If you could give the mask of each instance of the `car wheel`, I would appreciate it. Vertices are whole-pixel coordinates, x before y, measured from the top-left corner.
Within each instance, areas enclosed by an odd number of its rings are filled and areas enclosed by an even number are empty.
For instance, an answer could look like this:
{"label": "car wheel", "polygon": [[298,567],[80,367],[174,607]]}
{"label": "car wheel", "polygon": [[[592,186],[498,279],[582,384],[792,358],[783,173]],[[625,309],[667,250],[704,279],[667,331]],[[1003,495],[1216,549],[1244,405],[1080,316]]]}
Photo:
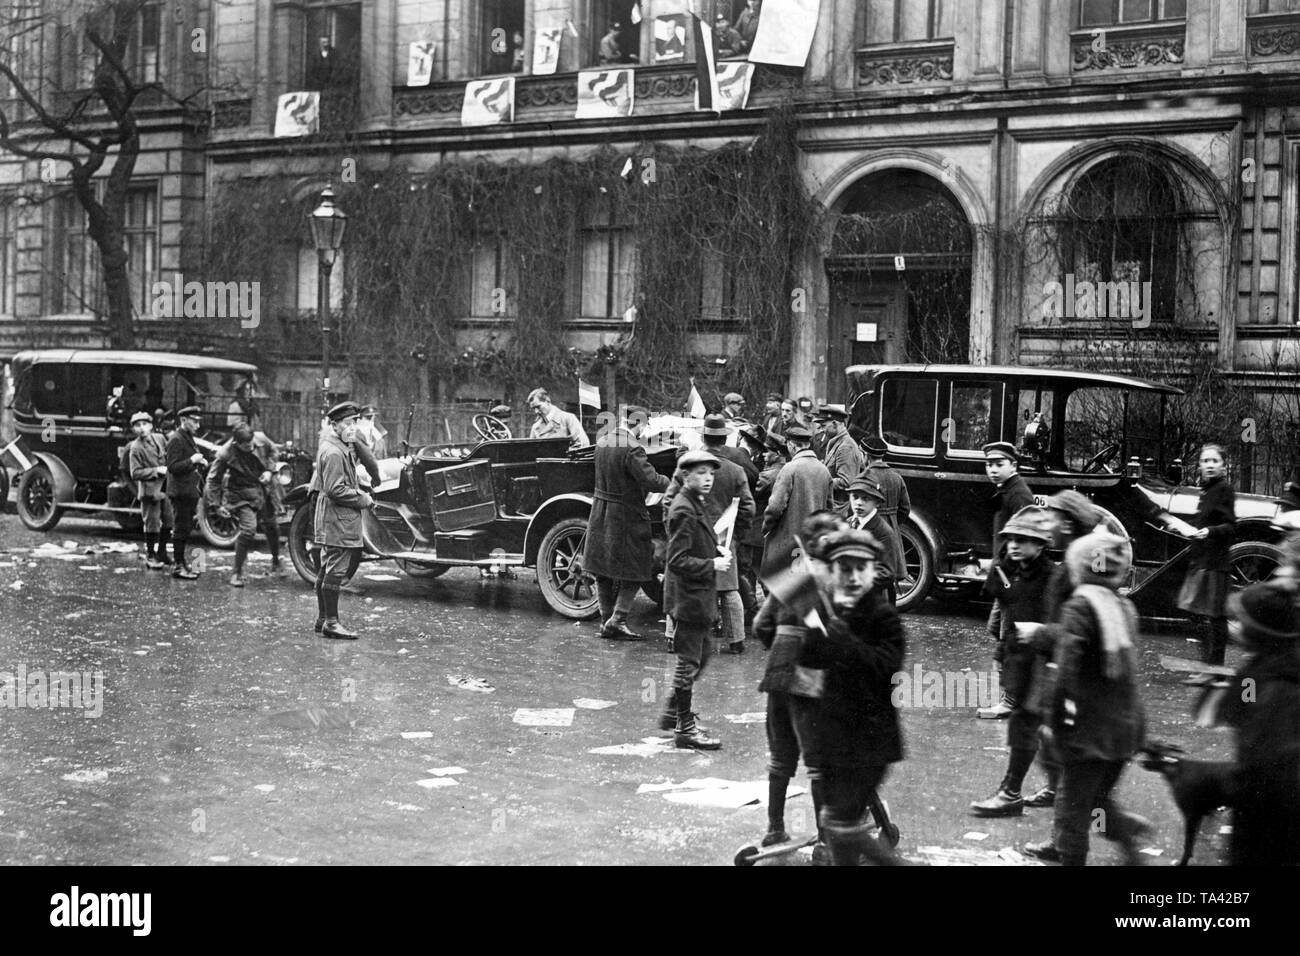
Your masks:
{"label": "car wheel", "polygon": [[43,465],[35,465],[23,473],[19,483],[17,501],[17,509],[21,520],[25,526],[32,530],[44,532],[53,529],[62,517],[62,509],[57,506],[53,478],[48,468]]}
{"label": "car wheel", "polygon": [[536,572],[539,585],[548,604],[558,612],[568,617],[581,620],[591,619],[599,615],[599,606],[594,577],[583,570],[582,559],[588,522],[586,518],[574,517],[560,520],[547,532],[540,545]]}
{"label": "car wheel", "polygon": [[297,573],[305,582],[314,585],[319,571],[319,549],[314,540],[314,508],[310,500],[297,508],[290,523],[288,548],[291,560]]}
{"label": "car wheel", "polygon": [[239,531],[237,519],[232,518],[223,518],[214,511],[210,510],[206,502],[200,499],[197,510],[196,522],[202,536],[213,547],[225,549],[233,548],[238,537]]}
{"label": "car wheel", "polygon": [[8,497],[10,489],[10,478],[7,471],[1,462],[0,465],[0,514],[6,513],[8,504]]}
{"label": "car wheel", "polygon": [[897,610],[901,612],[919,607],[929,593],[934,581],[934,559],[928,540],[912,522],[904,521],[899,528],[905,571],[904,579],[897,581]]}
{"label": "car wheel", "polygon": [[1268,580],[1282,563],[1282,552],[1278,547],[1264,542],[1241,542],[1230,547],[1228,558],[1228,579],[1230,592],[1235,592],[1256,583]]}
{"label": "car wheel", "polygon": [[395,559],[395,563],[403,572],[412,577],[417,578],[431,579],[440,576],[450,570],[452,565],[428,562],[420,562],[402,559]]}

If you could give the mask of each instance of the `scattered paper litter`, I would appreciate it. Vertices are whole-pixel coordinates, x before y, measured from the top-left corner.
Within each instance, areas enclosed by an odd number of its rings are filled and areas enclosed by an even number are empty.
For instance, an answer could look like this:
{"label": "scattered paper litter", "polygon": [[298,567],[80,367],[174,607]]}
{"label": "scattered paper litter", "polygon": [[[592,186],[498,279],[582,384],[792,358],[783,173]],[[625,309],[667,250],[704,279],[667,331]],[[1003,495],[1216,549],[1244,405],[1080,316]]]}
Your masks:
{"label": "scattered paper litter", "polygon": [[740,714],[728,714],[724,715],[725,719],[732,723],[741,724],[758,724],[766,722],[766,714],[761,712],[748,712]]}
{"label": "scattered paper litter", "polygon": [[526,726],[555,726],[566,727],[572,725],[575,713],[575,708],[560,708],[540,709],[520,708],[515,711],[512,719],[514,723]]}
{"label": "scattered paper litter", "polygon": [[425,739],[433,737],[433,732],[429,731],[416,731],[414,732],[401,732],[401,737],[404,739]]}
{"label": "scattered paper litter", "polygon": [[17,591],[22,589],[24,585],[21,580],[16,580],[9,586],[11,590]]}
{"label": "scattered paper litter", "polygon": [[638,743],[627,743],[600,747],[589,749],[587,753],[599,755],[623,755],[647,757],[665,753],[688,754],[691,750],[675,748],[673,738],[653,737],[645,737]]}
{"label": "scattered paper litter", "polygon": [[[675,803],[726,809],[737,809],[746,805],[765,804],[768,791],[768,781],[734,781],[717,778],[691,778],[679,784],[643,784],[636,792],[661,792],[666,800]],[[787,790],[787,796],[791,797],[806,792],[803,788],[795,786]]]}
{"label": "scattered paper litter", "polygon": [[254,789],[266,793],[270,793],[276,789],[274,785],[268,784],[259,784],[254,786]]}
{"label": "scattered paper litter", "polygon": [[211,856],[207,859],[211,862],[218,863],[227,863],[232,859],[228,856]]}
{"label": "scattered paper litter", "polygon": [[126,542],[100,541],[83,549],[83,553],[90,554],[134,553],[138,550],[137,545]]}
{"label": "scattered paper litter", "polygon": [[997,851],[997,857],[1010,863],[1020,863],[1024,861],[1025,857],[1018,851],[1011,847],[1005,847]]}
{"label": "scattered paper litter", "polygon": [[1003,855],[1003,851],[994,852],[980,849],[963,847],[951,848],[932,846],[922,846],[917,849],[916,855],[906,857],[909,861],[935,866],[1043,866],[1043,863],[1016,853],[1018,859]]}
{"label": "scattered paper litter", "polygon": [[373,581],[397,581],[402,579],[397,576],[385,574],[366,574],[365,579]]}
{"label": "scattered paper litter", "polygon": [[16,562],[0,562],[0,568],[7,568],[16,566]]}
{"label": "scattered paper litter", "polygon": [[490,683],[483,679],[474,677],[458,675],[447,675],[447,680],[450,685],[462,689],[485,693],[489,693],[494,692],[495,688]]}
{"label": "scattered paper litter", "polygon": [[1218,831],[1218,835],[1231,835],[1233,832],[1233,827],[1230,825],[1221,825]]}
{"label": "scattered paper litter", "polygon": [[597,699],[579,698],[573,700],[575,707],[582,709],[595,710],[599,710],[614,706],[618,703],[613,701]]}
{"label": "scattered paper litter", "polygon": [[962,838],[970,840],[981,841],[988,838],[990,834],[977,831],[969,831],[964,834]]}
{"label": "scattered paper litter", "polygon": [[78,770],[63,775],[62,779],[66,781],[77,783],[99,783],[106,782],[108,778],[108,770]]}
{"label": "scattered paper litter", "polygon": [[131,653],[137,656],[146,656],[149,652],[145,649],[139,649],[141,650],[136,650]]}
{"label": "scattered paper litter", "polygon": [[1154,857],[1161,856],[1163,852],[1161,848],[1149,847],[1138,851],[1142,854]]}
{"label": "scattered paper litter", "polygon": [[426,769],[426,772],[436,777],[458,775],[467,773],[467,769],[457,766],[449,766],[451,767],[433,768]]}
{"label": "scattered paper litter", "polygon": [[394,801],[386,800],[382,802],[384,806],[390,806],[395,808],[400,811],[422,811],[424,808],[414,805],[404,803],[400,804]]}
{"label": "scattered paper litter", "polygon": [[85,571],[100,571],[105,569],[100,566],[89,565],[80,565],[78,570]]}
{"label": "scattered paper litter", "polygon": [[121,574],[130,573],[132,569],[130,568],[118,568],[114,569],[114,574]]}
{"label": "scattered paper litter", "polygon": [[415,781],[418,785],[427,789],[431,789],[454,786],[458,786],[458,782],[452,777],[433,777]]}
{"label": "scattered paper litter", "polygon": [[87,611],[74,611],[63,615],[64,619],[77,619],[88,613]]}

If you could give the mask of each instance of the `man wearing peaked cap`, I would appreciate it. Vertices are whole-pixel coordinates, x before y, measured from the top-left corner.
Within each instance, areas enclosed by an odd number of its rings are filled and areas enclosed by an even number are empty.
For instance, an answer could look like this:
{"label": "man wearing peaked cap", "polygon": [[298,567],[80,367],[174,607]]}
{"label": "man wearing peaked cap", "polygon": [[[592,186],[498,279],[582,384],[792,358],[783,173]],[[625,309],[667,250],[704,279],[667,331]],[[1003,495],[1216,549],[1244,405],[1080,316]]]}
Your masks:
{"label": "man wearing peaked cap", "polygon": [[130,425],[136,437],[126,448],[126,457],[130,478],[136,482],[136,493],[144,526],[146,545],[146,567],[152,571],[170,567],[172,563],[168,550],[168,541],[173,522],[172,505],[164,493],[164,482],[167,472],[165,443],[160,435],[154,433],[152,416],[148,412],[140,411],[131,416]]}
{"label": "man wearing peaked cap", "polygon": [[833,498],[836,512],[844,516],[848,514],[848,484],[861,475],[865,465],[865,459],[857,444],[847,432],[847,412],[842,404],[822,405],[815,417],[826,442],[822,458],[832,478]]}
{"label": "man wearing peaked cap", "polygon": [[910,495],[903,477],[887,463],[884,457],[887,451],[886,443],[877,436],[869,436],[860,443],[865,452],[866,463],[863,476],[878,484],[883,491],[884,499],[879,508],[879,513],[893,533],[895,552],[890,563],[896,574],[892,584],[895,595],[899,584],[910,585],[911,581],[907,573],[900,529],[902,522],[906,521],[911,511]]}
{"label": "man wearing peaked cap", "polygon": [[318,613],[315,630],[327,638],[355,640],[357,634],[341,624],[338,615],[339,593],[354,557],[362,550],[362,512],[373,505],[370,495],[360,488],[356,474],[357,460],[351,446],[356,439],[356,425],[360,410],[354,402],[342,402],[327,411],[329,426],[320,443],[311,488],[316,495],[314,529],[314,539],[320,547],[320,567],[316,582]]}
{"label": "man wearing peaked cap", "polygon": [[166,443],[165,458],[168,473],[167,494],[172,505],[174,530],[173,545],[174,564],[173,577],[184,580],[195,580],[198,576],[188,561],[187,543],[192,530],[203,485],[203,474],[207,467],[207,459],[198,449],[194,437],[202,426],[201,409],[196,405],[188,405],[177,412],[178,427]]}

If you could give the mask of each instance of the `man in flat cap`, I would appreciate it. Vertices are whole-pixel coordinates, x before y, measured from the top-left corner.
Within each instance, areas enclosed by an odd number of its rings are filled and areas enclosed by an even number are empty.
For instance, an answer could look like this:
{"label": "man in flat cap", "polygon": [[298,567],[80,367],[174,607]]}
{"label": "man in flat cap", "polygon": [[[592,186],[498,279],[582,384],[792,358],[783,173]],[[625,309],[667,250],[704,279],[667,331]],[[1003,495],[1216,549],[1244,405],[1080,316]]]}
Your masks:
{"label": "man in flat cap", "polygon": [[619,425],[599,437],[595,449],[595,482],[592,508],[585,542],[583,569],[595,576],[602,623],[599,636],[608,640],[633,641],[645,639],[628,627],[627,618],[640,585],[654,576],[654,547],[651,531],[651,518],[645,502],[646,493],[662,492],[668,487],[669,479],[655,471],[648,461],[640,437],[649,418],[645,409],[633,406],[621,406]]}
{"label": "man in flat cap", "polygon": [[285,575],[279,559],[279,533],[271,497],[271,486],[275,477],[270,465],[256,450],[254,430],[248,424],[242,423],[233,428],[231,440],[219,448],[207,477],[205,492],[207,504],[223,517],[234,518],[239,528],[235,546],[234,567],[229,583],[233,587],[244,587],[243,570],[248,552],[252,549],[258,527],[266,535],[272,558],[271,573],[277,577]]}
{"label": "man in flat cap", "polygon": [[848,513],[848,485],[860,476],[865,466],[865,459],[857,444],[847,433],[847,411],[843,405],[827,404],[820,407],[814,418],[824,437],[825,443],[822,458],[832,478],[834,510],[843,517]]}
{"label": "man in flat cap", "polygon": [[775,479],[763,520],[765,543],[760,579],[766,582],[792,565],[797,547],[796,536],[809,516],[814,512],[830,507],[831,497],[831,474],[810,450],[811,434],[802,426],[790,426],[783,437],[791,454],[791,460],[782,467]]}
{"label": "man in flat cap", "polygon": [[141,511],[146,543],[146,567],[151,570],[159,570],[172,566],[172,561],[167,552],[169,536],[173,521],[171,505],[164,493],[164,484],[167,473],[165,442],[155,433],[152,416],[148,412],[140,411],[131,416],[130,425],[136,437],[127,448],[127,459],[130,478],[136,482],[136,492]]}
{"label": "man in flat cap", "polygon": [[667,548],[664,595],[665,609],[675,623],[674,652],[677,657],[673,693],[666,703],[661,725],[674,724],[676,747],[704,750],[720,750],[721,742],[704,734],[692,709],[694,685],[712,655],[712,627],[717,615],[716,576],[731,567],[731,553],[719,547],[707,501],[720,460],[708,451],[688,451],[679,460],[675,477],[684,489],[674,499],[667,516]]}
{"label": "man in flat cap", "polygon": [[786,425],[781,411],[783,398],[780,393],[772,392],[767,394],[765,404],[763,416],[761,424],[765,431],[780,434]]}
{"label": "man in flat cap", "polygon": [[370,495],[360,489],[357,479],[357,460],[350,446],[356,437],[356,428],[360,410],[354,402],[343,402],[331,408],[327,414],[329,429],[320,442],[311,489],[316,495],[314,537],[320,548],[320,567],[316,583],[318,609],[315,630],[328,638],[352,640],[358,635],[339,622],[339,592],[354,557],[359,558],[362,547],[362,512],[373,505]]}
{"label": "man in flat cap", "polygon": [[745,399],[739,393],[729,392],[724,397],[722,415],[727,423],[745,421],[744,417]]}
{"label": "man in flat cap", "polygon": [[174,530],[173,535],[174,568],[173,577],[184,580],[192,580],[198,577],[191,567],[188,558],[187,545],[202,492],[207,459],[197,448],[195,437],[201,426],[201,408],[194,404],[178,410],[178,427],[168,440],[166,447],[167,493],[172,505]]}
{"label": "man in flat cap", "polygon": [[900,572],[896,557],[901,551],[894,531],[879,510],[885,499],[883,488],[868,477],[862,476],[850,483],[848,490],[850,501],[848,520],[852,528],[870,534],[880,544],[880,553],[877,563],[875,585],[887,598],[891,606],[896,604],[896,585]]}

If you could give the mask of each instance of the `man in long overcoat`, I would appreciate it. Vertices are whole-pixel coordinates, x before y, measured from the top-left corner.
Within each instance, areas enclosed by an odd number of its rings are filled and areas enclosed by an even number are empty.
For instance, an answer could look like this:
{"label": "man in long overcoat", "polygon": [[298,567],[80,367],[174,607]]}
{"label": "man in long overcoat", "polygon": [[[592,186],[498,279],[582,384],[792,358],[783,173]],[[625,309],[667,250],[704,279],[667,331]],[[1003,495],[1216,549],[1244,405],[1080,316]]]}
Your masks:
{"label": "man in long overcoat", "polygon": [[619,425],[598,439],[595,450],[595,491],[586,539],[583,567],[596,578],[602,623],[600,637],[613,640],[643,640],[642,636],[632,631],[626,621],[640,584],[653,578],[653,547],[650,516],[644,500],[647,493],[663,492],[669,484],[669,478],[657,473],[648,461],[640,439],[647,417],[644,408],[624,408]]}
{"label": "man in long overcoat", "polygon": [[357,461],[350,445],[356,439],[356,425],[360,410],[354,402],[343,402],[330,409],[327,415],[331,430],[321,438],[311,490],[316,493],[314,537],[320,548],[320,567],[316,582],[318,609],[316,630],[325,637],[350,640],[356,639],[356,633],[344,627],[338,620],[339,593],[354,555],[363,548],[362,529],[363,512],[372,506],[371,496],[360,489],[357,479]]}
{"label": "man in long overcoat", "polygon": [[885,498],[878,508],[880,514],[893,530],[894,554],[886,561],[895,571],[895,583],[902,581],[907,575],[899,528],[901,523],[906,520],[911,510],[910,498],[904,478],[884,460],[888,447],[879,437],[871,436],[862,441],[861,445],[866,454],[866,465],[863,475],[881,488]]}
{"label": "man in long overcoat", "polygon": [[847,430],[847,411],[843,405],[830,404],[821,406],[814,419],[822,429],[826,442],[822,458],[831,475],[834,510],[843,517],[849,513],[848,485],[861,475],[865,465],[864,455]]}
{"label": "man in long overcoat", "polygon": [[831,507],[831,474],[810,449],[812,435],[804,428],[792,425],[784,435],[792,457],[776,477],[764,517],[765,548],[760,578],[766,582],[792,565],[797,546],[795,536],[811,513]]}

